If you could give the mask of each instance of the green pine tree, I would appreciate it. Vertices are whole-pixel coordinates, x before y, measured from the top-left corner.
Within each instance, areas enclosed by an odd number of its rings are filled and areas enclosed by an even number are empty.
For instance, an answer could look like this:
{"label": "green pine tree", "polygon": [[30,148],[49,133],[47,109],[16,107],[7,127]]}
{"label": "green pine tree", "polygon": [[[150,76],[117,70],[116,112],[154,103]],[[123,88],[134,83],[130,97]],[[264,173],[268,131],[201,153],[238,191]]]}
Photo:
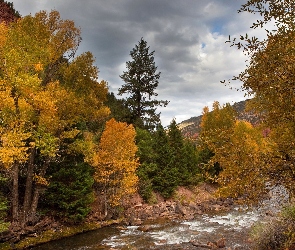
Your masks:
{"label": "green pine tree", "polygon": [[157,174],[153,178],[153,183],[154,189],[161,193],[164,198],[168,198],[172,196],[179,183],[178,180],[179,173],[177,167],[173,165],[172,157],[172,153],[167,134],[162,125],[158,125],[157,129],[154,136],[154,141],[155,159],[155,163],[157,166]]}
{"label": "green pine tree", "polygon": [[131,116],[130,118],[132,122],[136,127],[147,128],[154,128],[160,121],[160,114],[155,112],[158,106],[165,106],[169,103],[167,101],[152,99],[158,95],[155,91],[159,84],[160,72],[157,73],[157,68],[154,61],[154,51],[150,52],[146,42],[142,37],[138,44],[130,53],[132,61],[126,62],[127,71],[124,71],[120,77],[125,82],[119,90],[119,95],[127,94],[126,103],[131,112]]}
{"label": "green pine tree", "polygon": [[171,165],[176,168],[179,174],[177,182],[178,180],[179,185],[187,186],[193,184],[194,184],[198,181],[197,174],[199,172],[197,155],[195,145],[191,142],[185,139],[182,134],[176,123],[175,119],[173,119],[169,126],[168,135],[169,144],[171,149]]}
{"label": "green pine tree", "polygon": [[90,205],[93,201],[93,190],[92,188],[94,183],[92,167],[78,158],[73,156],[69,157],[61,162],[54,165],[48,174],[50,177],[50,183],[42,199],[41,205],[46,209],[50,208],[51,212],[57,216],[69,222],[78,222],[84,219],[90,211]]}
{"label": "green pine tree", "polygon": [[199,161],[195,143],[187,139],[184,139],[182,151],[182,162],[181,167],[179,171],[184,173],[180,175],[180,185],[188,186],[190,185],[194,185],[201,181],[200,174]]}
{"label": "green pine tree", "polygon": [[152,195],[153,189],[154,191],[152,180],[157,174],[157,165],[155,162],[155,158],[154,141],[152,133],[148,130],[137,128],[136,131],[136,143],[138,148],[137,155],[140,161],[140,165],[137,170],[137,174],[139,178],[139,192],[141,196],[145,201],[150,202]]}
{"label": "green pine tree", "polygon": [[131,113],[124,99],[117,99],[113,92],[107,94],[107,100],[105,103],[105,105],[109,107],[111,112],[111,113],[110,117],[115,119],[116,121],[129,123],[130,125],[132,122],[131,118],[130,120],[131,114]]}

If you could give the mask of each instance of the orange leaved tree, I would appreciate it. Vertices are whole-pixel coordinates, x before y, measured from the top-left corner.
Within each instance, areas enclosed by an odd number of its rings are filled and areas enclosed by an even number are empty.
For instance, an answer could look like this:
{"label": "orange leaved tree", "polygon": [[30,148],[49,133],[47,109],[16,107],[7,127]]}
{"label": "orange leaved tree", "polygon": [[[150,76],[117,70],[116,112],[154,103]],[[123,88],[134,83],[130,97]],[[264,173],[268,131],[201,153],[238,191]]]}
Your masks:
{"label": "orange leaved tree", "polygon": [[118,122],[113,118],[106,123],[106,127],[102,134],[97,152],[94,155],[92,164],[95,168],[95,180],[100,188],[100,192],[104,193],[105,201],[105,213],[107,213],[107,207],[115,207],[120,205],[124,196],[134,193],[137,187],[138,178],[136,174],[136,170],[139,165],[138,159],[136,157],[137,147],[135,143],[135,137],[136,133],[134,127],[125,123]]}
{"label": "orange leaved tree", "polygon": [[246,202],[257,202],[266,191],[265,184],[268,180],[268,176],[266,174],[268,170],[267,157],[272,151],[274,145],[269,137],[264,137],[260,128],[253,127],[250,123],[243,121],[236,121],[234,128],[233,133],[230,137],[230,141],[224,149],[222,153],[218,153],[214,156],[222,166],[223,169],[218,176],[217,180],[221,187],[219,191],[219,194],[226,197],[230,196],[236,198],[243,196]]}
{"label": "orange leaved tree", "polygon": [[219,173],[222,169],[222,167],[215,155],[219,155],[223,153],[225,148],[229,145],[230,140],[230,136],[232,135],[235,122],[236,118],[236,112],[233,107],[228,104],[221,106],[219,102],[215,101],[212,106],[214,107],[210,113],[208,106],[203,109],[203,114],[201,124],[201,130],[200,135],[198,139],[198,151],[202,154],[208,154],[209,159],[204,160],[203,168],[204,174],[206,179],[214,182]]}
{"label": "orange leaved tree", "polygon": [[[105,82],[97,82],[98,69],[93,65],[93,57],[90,52],[74,57],[76,51],[81,40],[80,31],[71,20],[62,20],[58,12],[54,11],[49,13],[42,11],[33,16],[27,16],[8,26],[0,25],[0,110],[0,169],[11,178],[11,201],[12,221],[18,226],[24,227],[28,222],[36,222],[36,215],[39,197],[41,192],[48,184],[45,174],[52,161],[56,162],[61,160],[59,156],[66,153],[70,145],[78,138],[83,137],[82,129],[84,130],[96,123],[108,115],[109,111],[103,104],[107,93],[107,87]],[[20,175],[26,179],[23,192],[24,196],[20,197]]]}

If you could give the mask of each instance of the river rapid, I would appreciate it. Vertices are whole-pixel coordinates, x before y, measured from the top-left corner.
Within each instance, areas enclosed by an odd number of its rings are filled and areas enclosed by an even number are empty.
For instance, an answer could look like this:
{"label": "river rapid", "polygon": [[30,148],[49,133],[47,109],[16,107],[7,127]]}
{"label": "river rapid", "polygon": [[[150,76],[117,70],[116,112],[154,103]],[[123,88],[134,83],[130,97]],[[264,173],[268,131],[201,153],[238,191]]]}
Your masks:
{"label": "river rapid", "polygon": [[256,222],[262,219],[265,213],[257,209],[249,209],[238,207],[229,212],[221,213],[223,212],[199,215],[192,220],[186,221],[181,221],[177,220],[167,221],[163,220],[141,226],[128,226],[124,227],[118,226],[112,226],[60,240],[44,244],[30,249],[37,250],[62,250],[111,249],[120,249],[122,250],[133,249],[201,249],[192,245],[190,241],[200,242],[206,245],[208,241],[215,241],[221,238],[226,238],[226,249],[251,249],[251,243],[249,240],[249,235],[250,227]]}
{"label": "river rapid", "polygon": [[257,222],[266,220],[268,216],[273,216],[280,211],[281,207],[288,202],[289,198],[288,194],[283,187],[279,186],[270,188],[270,198],[261,202],[260,206],[256,208],[252,208],[237,206],[226,212],[213,212],[195,216],[193,220],[168,220],[163,219],[155,221],[138,226],[111,226],[60,240],[51,242],[30,249],[33,250],[115,250],[140,250],[155,249],[159,250],[194,249],[204,249],[192,245],[190,241],[204,243],[217,241],[222,238],[225,238],[226,249],[235,250],[244,250],[251,249],[251,242],[250,238],[251,228]]}

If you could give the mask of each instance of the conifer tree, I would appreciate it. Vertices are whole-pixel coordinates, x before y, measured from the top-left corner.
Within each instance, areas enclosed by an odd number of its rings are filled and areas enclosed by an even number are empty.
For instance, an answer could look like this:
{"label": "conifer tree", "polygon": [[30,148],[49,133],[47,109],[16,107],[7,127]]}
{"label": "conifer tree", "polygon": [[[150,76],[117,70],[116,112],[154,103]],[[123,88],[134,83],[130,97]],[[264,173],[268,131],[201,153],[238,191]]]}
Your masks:
{"label": "conifer tree", "polygon": [[158,124],[160,120],[160,114],[155,112],[158,106],[166,106],[169,101],[157,100],[152,98],[158,95],[155,91],[159,84],[160,72],[157,73],[157,68],[154,61],[154,51],[150,52],[146,42],[142,37],[138,44],[130,53],[132,61],[126,62],[127,71],[124,71],[120,77],[125,82],[119,90],[119,95],[127,94],[126,103],[131,112],[131,121],[136,127],[154,128],[156,124]]}
{"label": "conifer tree", "polygon": [[179,174],[178,176],[178,180],[182,180],[180,182],[181,184],[184,179],[188,178],[189,174],[183,165],[183,157],[182,153],[184,144],[183,143],[183,138],[181,132],[178,128],[175,120],[174,118],[170,124],[168,131],[168,142],[170,147],[171,153],[171,165],[176,168]]}
{"label": "conifer tree", "polygon": [[158,167],[155,162],[155,158],[154,139],[153,133],[148,130],[144,129],[136,128],[136,144],[138,147],[137,155],[139,159],[140,165],[137,170],[137,175],[139,178],[139,193],[144,200],[148,202],[152,202],[152,192],[154,189],[152,181],[154,177],[158,174]]}
{"label": "conifer tree", "polygon": [[121,122],[125,122],[129,124],[133,122],[130,120],[131,116],[131,113],[126,104],[124,99],[118,99],[113,92],[107,94],[107,100],[105,103],[106,106],[109,107],[111,112],[110,117],[115,119],[117,121]]}
{"label": "conifer tree", "polygon": [[178,168],[173,165],[171,160],[172,156],[171,149],[169,145],[168,137],[162,125],[159,125],[155,133],[154,137],[155,160],[157,167],[157,173],[153,179],[153,183],[154,189],[158,191],[162,194],[164,198],[170,198],[173,193],[178,185]]}
{"label": "conifer tree", "polygon": [[85,163],[82,155],[78,156],[74,155],[65,155],[61,161],[53,164],[52,165],[47,174],[48,179],[50,175],[50,182],[48,188],[45,192],[44,197],[41,198],[41,207],[52,210],[50,212],[63,220],[70,222],[79,222],[85,218],[91,210],[90,204],[94,201],[93,190],[94,179],[93,176],[94,169],[89,164]]}
{"label": "conifer tree", "polygon": [[173,119],[169,126],[168,133],[168,140],[171,152],[171,165],[177,169],[178,173],[178,181],[177,179],[178,184],[186,186],[195,183],[197,180],[197,173],[199,172],[197,154],[195,146],[193,143],[183,137],[180,130],[177,126],[175,119]]}
{"label": "conifer tree", "polygon": [[184,139],[183,147],[182,152],[182,163],[181,167],[179,171],[183,171],[181,170],[184,169],[184,174],[180,176],[180,185],[188,186],[189,185],[194,185],[198,183],[201,180],[200,175],[199,160],[197,152],[195,143],[192,141],[188,139]]}

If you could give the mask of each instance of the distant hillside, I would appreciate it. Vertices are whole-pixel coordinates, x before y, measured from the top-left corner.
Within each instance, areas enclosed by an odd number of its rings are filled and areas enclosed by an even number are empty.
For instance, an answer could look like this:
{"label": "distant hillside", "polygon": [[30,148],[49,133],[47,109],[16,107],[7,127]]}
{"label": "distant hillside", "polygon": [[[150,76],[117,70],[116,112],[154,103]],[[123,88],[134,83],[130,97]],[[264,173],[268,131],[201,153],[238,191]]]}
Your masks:
{"label": "distant hillside", "polygon": [[0,0],[0,23],[3,22],[8,23],[16,21],[20,16],[19,12],[14,9],[13,4],[14,3],[7,2],[3,0]]}
{"label": "distant hillside", "polygon": [[[200,126],[202,118],[202,115],[195,117],[188,118],[190,119],[185,120],[178,124],[179,128],[181,129],[182,133],[185,137],[192,138],[194,139],[197,138],[199,133],[200,133]],[[233,108],[237,111],[238,115],[237,119],[247,121],[254,125],[258,122],[259,118],[252,112],[246,112],[245,109],[247,100],[243,101],[242,101],[232,104]]]}

